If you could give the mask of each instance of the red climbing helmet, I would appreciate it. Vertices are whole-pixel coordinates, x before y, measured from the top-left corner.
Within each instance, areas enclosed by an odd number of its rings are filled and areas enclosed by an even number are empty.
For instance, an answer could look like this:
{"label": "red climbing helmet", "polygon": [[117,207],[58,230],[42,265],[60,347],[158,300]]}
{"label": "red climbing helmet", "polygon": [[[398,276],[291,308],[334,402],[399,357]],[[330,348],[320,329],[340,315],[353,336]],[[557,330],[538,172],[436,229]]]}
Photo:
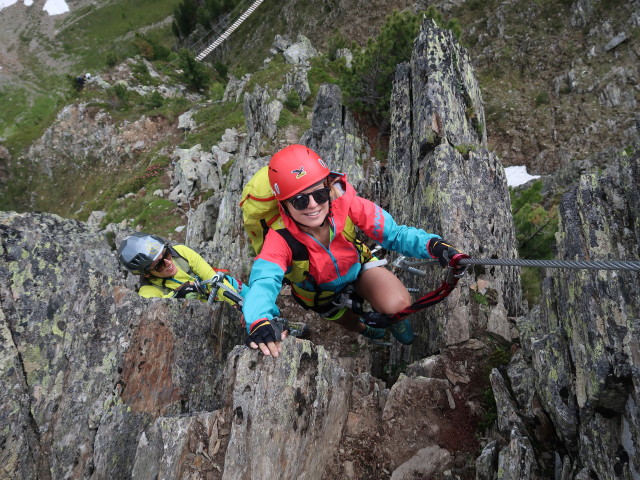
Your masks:
{"label": "red climbing helmet", "polygon": [[270,185],[278,201],[283,201],[291,197],[326,178],[331,171],[316,152],[303,145],[294,144],[282,149],[273,155],[269,163],[268,173]]}

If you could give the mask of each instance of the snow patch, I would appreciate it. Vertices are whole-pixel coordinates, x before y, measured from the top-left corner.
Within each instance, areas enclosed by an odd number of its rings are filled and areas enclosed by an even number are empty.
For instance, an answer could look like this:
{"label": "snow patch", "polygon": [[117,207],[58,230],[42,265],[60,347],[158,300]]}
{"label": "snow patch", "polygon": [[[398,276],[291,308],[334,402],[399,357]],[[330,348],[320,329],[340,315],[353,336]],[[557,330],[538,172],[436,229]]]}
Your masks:
{"label": "snow patch", "polygon": [[513,187],[518,186],[528,182],[529,180],[540,178],[540,175],[529,175],[526,170],[526,166],[513,166],[504,168],[507,179],[507,185]]}
{"label": "snow patch", "polygon": [[56,15],[68,12],[69,8],[65,0],[47,0],[45,4],[43,9],[50,15]]}
{"label": "snow patch", "polygon": [[0,0],[0,9],[2,9],[9,6],[15,4],[13,3],[17,3],[17,0]]}
{"label": "snow patch", "polygon": [[[56,15],[68,12],[70,10],[68,5],[65,0],[47,0],[43,8],[49,15]],[[0,0],[0,10],[10,6],[18,2],[20,0]],[[28,7],[33,5],[33,0],[22,0],[24,5]]]}

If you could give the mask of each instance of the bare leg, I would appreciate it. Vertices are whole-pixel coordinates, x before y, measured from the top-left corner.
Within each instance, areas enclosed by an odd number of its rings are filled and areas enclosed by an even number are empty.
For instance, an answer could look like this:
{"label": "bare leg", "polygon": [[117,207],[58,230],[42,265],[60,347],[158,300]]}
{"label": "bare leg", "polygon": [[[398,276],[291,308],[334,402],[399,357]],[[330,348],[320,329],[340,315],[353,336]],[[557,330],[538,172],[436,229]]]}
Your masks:
{"label": "bare leg", "polygon": [[[385,268],[381,267],[375,267],[363,272],[356,284],[357,293],[370,302],[377,312],[391,315],[400,311],[411,304],[412,300],[410,294],[400,280],[391,272]],[[343,316],[335,322],[347,330],[360,333],[367,328],[360,320],[360,316],[352,311],[348,309]]]}
{"label": "bare leg", "polygon": [[392,315],[411,305],[412,301],[410,294],[400,280],[391,272],[383,267],[374,267],[363,272],[356,284],[357,292],[364,298],[369,301],[376,311],[388,315]]}

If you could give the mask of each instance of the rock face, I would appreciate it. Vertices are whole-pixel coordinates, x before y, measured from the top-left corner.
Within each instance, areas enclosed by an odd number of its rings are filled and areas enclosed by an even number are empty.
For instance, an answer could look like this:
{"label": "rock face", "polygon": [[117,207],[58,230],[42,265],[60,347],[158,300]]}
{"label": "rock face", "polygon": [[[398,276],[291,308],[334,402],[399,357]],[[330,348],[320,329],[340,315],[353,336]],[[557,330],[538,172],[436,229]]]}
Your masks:
{"label": "rock face", "polygon": [[[637,447],[640,443],[639,374],[640,349],[638,344],[640,309],[639,273],[626,271],[556,270],[544,283],[544,301],[519,323],[524,354],[534,373],[535,392],[554,425],[557,435],[567,449],[564,461],[578,470],[585,469],[597,478],[636,478],[640,469]],[[560,231],[558,235],[558,257],[571,260],[584,259],[598,260],[617,259],[638,261],[640,232],[638,190],[640,181],[639,158],[621,159],[602,175],[591,174],[582,176],[578,184],[563,198],[560,211]],[[535,397],[527,394],[518,404],[525,409]]]}
{"label": "rock face", "polygon": [[[389,159],[391,179],[388,187],[391,211],[399,223],[417,226],[438,234],[472,256],[515,258],[517,254],[510,202],[504,171],[498,159],[487,148],[481,95],[467,54],[453,39],[452,32],[436,28],[432,21],[426,19],[416,41],[411,62],[397,68],[392,97],[392,131]],[[443,304],[413,316],[412,323],[420,333],[420,339],[412,348],[413,358],[436,351],[443,346],[459,343],[486,329],[508,341],[512,339],[508,317],[517,313],[521,302],[518,274],[514,269],[495,269],[475,270]],[[469,286],[478,279],[489,283],[488,301],[486,307],[469,301]],[[432,268],[420,288],[426,292],[440,285],[441,269]],[[407,281],[413,278],[405,275]]]}
{"label": "rock face", "polygon": [[[288,339],[277,362],[241,346],[231,350],[242,338],[236,311],[223,307],[214,309],[197,301],[142,300],[130,289],[130,282],[117,267],[111,239],[87,225],[48,214],[19,214],[4,212],[0,214],[2,277],[0,299],[3,340],[0,358],[2,388],[0,414],[3,420],[1,459],[3,478],[29,479],[56,478],[214,478],[307,479],[340,478],[347,472],[366,468],[378,478],[400,466],[396,479],[409,472],[445,468],[454,461],[451,452],[437,445],[444,439],[439,413],[455,410],[454,387],[470,373],[462,363],[433,359],[428,367],[417,367],[388,391],[382,381],[371,376],[367,359],[337,359],[308,341]],[[356,442],[380,449],[381,465],[362,465],[339,461],[336,454]],[[420,430],[403,449],[386,447],[408,442],[404,431],[411,426]],[[430,409],[414,409],[411,398],[430,402]]]}
{"label": "rock face", "polygon": [[376,162],[370,161],[371,153],[369,146],[360,136],[353,117],[343,106],[341,89],[336,85],[325,84],[321,86],[314,108],[311,129],[302,136],[300,143],[308,146],[320,154],[328,163],[333,170],[346,173],[350,182],[356,187],[358,192],[363,195],[369,192],[373,193],[383,182],[379,173],[379,167]]}
{"label": "rock face", "polygon": [[[637,272],[554,271],[545,281],[542,305],[527,313],[522,303],[517,272],[510,269],[475,269],[443,304],[412,317],[418,340],[410,348],[392,344],[388,368],[407,362],[406,370],[390,388],[369,372],[384,353],[356,340],[353,357],[336,358],[320,345],[290,338],[283,343],[282,356],[275,361],[239,345],[244,337],[236,310],[193,301],[140,299],[133,291],[135,280],[118,268],[114,247],[125,233],[116,227],[98,232],[97,227],[46,214],[0,212],[0,327],[3,331],[0,352],[0,470],[3,478],[30,479],[66,478],[251,479],[331,480],[341,478],[410,480],[415,478],[504,479],[636,479],[640,470],[639,345],[640,292]],[[516,251],[508,192],[500,161],[487,150],[482,101],[466,52],[446,33],[425,19],[411,61],[397,69],[392,100],[392,138],[386,171],[366,161],[370,154],[335,86],[322,86],[314,109],[312,128],[301,137],[333,166],[348,172],[358,190],[386,205],[397,221],[436,232],[475,257],[515,257]],[[188,242],[237,272],[250,266],[237,205],[243,184],[269,158],[262,152],[277,136],[275,93],[259,86],[244,97],[249,133],[244,137],[231,132],[200,161],[202,170],[177,174],[182,195],[215,172],[221,189],[189,216]],[[640,239],[640,175],[638,158],[619,158],[616,168],[599,175],[585,175],[563,200],[558,241],[559,259],[638,259]],[[480,445],[475,432],[483,407],[479,393],[489,379],[497,407],[496,435]],[[486,364],[491,337],[512,349],[508,365],[489,371]],[[439,286],[441,270],[434,267],[417,286],[423,291]]]}
{"label": "rock face", "polygon": [[224,307],[214,311],[199,302],[170,302],[142,300],[127,286],[106,236],[84,224],[47,214],[19,214],[0,212],[2,278],[0,294],[2,330],[1,364],[2,380],[2,469],[4,478],[128,478],[132,469],[139,435],[156,419],[164,415],[213,410],[216,399],[212,392],[222,362],[239,333],[237,314]]}
{"label": "rock face", "polygon": [[[375,427],[382,417],[390,424],[398,419],[409,390],[422,391],[431,383],[419,382],[420,387],[400,382],[390,396],[395,407],[384,414],[380,408],[386,395],[380,381],[337,362],[322,349],[307,342],[287,342],[282,356],[276,363],[242,347],[227,356],[231,344],[239,340],[234,312],[213,311],[201,303],[140,299],[127,287],[105,235],[84,225],[49,215],[2,213],[2,325],[3,329],[2,368],[2,416],[6,424],[2,454],[4,472],[11,478],[155,478],[184,478],[188,473],[199,479],[219,475],[224,464],[224,478],[300,478],[320,478],[334,455],[349,417],[348,434],[362,437],[366,430],[355,419]],[[447,409],[444,380],[432,381],[442,386],[432,395]],[[227,358],[224,382],[220,382],[221,360]],[[404,417],[416,422],[415,414],[407,411]],[[312,450],[314,455],[299,456],[296,452]],[[269,448],[268,462],[260,453]]]}
{"label": "rock face", "polygon": [[257,353],[249,354],[242,346],[230,356],[225,374],[230,383],[226,395],[233,413],[232,427],[226,454],[224,480],[251,478],[272,479],[321,478],[328,462],[333,456],[347,417],[352,378],[320,347],[315,347],[309,341],[286,342],[282,357],[276,363],[270,358],[257,358]]}
{"label": "rock face", "polygon": [[31,146],[25,158],[51,175],[52,171],[61,165],[78,170],[86,170],[98,165],[113,167],[122,165],[127,159],[134,158],[136,154],[148,149],[150,145],[156,144],[162,139],[176,132],[162,117],[142,117],[135,122],[119,125],[104,110],[85,104],[78,105],[70,105],[62,109],[53,125],[47,129],[42,137]]}

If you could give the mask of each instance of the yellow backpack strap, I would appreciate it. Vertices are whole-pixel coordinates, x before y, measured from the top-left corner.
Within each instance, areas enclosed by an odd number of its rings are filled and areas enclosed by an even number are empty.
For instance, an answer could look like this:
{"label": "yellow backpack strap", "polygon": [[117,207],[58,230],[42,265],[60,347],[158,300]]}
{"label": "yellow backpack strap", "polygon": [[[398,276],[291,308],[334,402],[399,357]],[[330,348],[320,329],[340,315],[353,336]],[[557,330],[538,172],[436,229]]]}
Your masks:
{"label": "yellow backpack strap", "polygon": [[346,219],[344,228],[342,233],[345,238],[352,243],[354,243],[357,239],[357,235],[354,223],[353,222],[350,217],[347,217]]}
{"label": "yellow backpack strap", "polygon": [[285,228],[275,229],[275,230],[287,243],[292,253],[292,259],[291,270],[285,274],[285,282],[293,284],[298,283],[303,281],[309,277],[309,257],[307,247],[293,236],[290,231]]}
{"label": "yellow backpack strap", "polygon": [[362,265],[370,261],[373,257],[371,251],[362,241],[358,239],[354,223],[349,217],[347,217],[344,228],[342,234],[349,242],[353,243],[359,254],[359,260]]}

